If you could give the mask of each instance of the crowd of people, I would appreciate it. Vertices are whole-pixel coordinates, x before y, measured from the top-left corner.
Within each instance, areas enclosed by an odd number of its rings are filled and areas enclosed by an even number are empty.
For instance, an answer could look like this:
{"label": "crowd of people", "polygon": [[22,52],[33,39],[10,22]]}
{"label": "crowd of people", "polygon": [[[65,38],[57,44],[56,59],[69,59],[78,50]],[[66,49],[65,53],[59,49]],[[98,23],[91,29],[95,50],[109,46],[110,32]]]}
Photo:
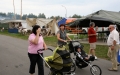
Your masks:
{"label": "crowd of people", "polygon": [[[46,51],[47,47],[47,46],[41,34],[39,33],[41,33],[41,29],[40,26],[36,25],[34,25],[32,31],[33,32],[29,35],[28,42],[29,40],[28,51],[28,56],[30,60],[30,66],[29,71],[30,75],[33,75],[35,72],[35,67],[37,63],[38,67],[38,75],[44,75],[43,59],[42,61],[42,59],[37,52],[37,50],[42,49],[44,48]],[[107,70],[111,71],[116,71],[118,70],[117,65],[118,65],[117,58],[117,52],[120,47],[119,42],[119,34],[117,30],[116,30],[114,25],[110,25],[109,28],[110,33],[108,37],[107,44],[109,49],[108,50],[108,54],[107,54],[109,58],[110,58],[112,63],[112,67]],[[90,46],[89,53],[90,54],[95,57],[96,60],[97,58],[97,56],[95,54],[96,49],[97,35],[96,30],[97,32],[97,28],[95,29],[94,30],[95,24],[96,23],[92,22],[88,25],[90,26],[88,30],[88,34],[89,42]],[[57,46],[58,46],[62,44],[66,44],[66,40],[71,40],[71,39],[67,34],[65,30],[65,25],[63,24],[62,23],[59,27],[59,31],[57,33],[57,41],[58,39]],[[88,55],[87,57],[83,57],[87,60],[89,59]],[[43,51],[40,52],[43,57]],[[78,51],[80,52],[81,50],[79,49]]]}

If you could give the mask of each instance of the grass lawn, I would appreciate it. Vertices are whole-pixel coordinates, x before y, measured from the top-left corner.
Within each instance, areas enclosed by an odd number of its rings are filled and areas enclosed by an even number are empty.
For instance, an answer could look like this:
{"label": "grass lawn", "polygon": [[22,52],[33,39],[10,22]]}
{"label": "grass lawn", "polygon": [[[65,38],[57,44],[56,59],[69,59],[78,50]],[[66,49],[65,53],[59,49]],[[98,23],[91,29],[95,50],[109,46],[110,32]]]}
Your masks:
{"label": "grass lawn", "polygon": [[[108,59],[107,54],[108,47],[104,45],[97,45],[96,50],[96,56],[100,58]],[[28,36],[27,35],[23,35],[18,33],[10,33],[6,30],[7,31],[0,32],[1,35],[5,35],[13,37],[22,39],[27,40],[28,38]],[[57,40],[56,36],[45,36],[44,39],[47,45],[53,46],[56,47],[57,45]],[[84,45],[84,49],[88,54],[89,48],[89,44],[81,44]],[[84,36],[79,36],[80,38],[84,38],[87,36],[82,35]],[[72,38],[73,38],[73,35],[69,36]]]}

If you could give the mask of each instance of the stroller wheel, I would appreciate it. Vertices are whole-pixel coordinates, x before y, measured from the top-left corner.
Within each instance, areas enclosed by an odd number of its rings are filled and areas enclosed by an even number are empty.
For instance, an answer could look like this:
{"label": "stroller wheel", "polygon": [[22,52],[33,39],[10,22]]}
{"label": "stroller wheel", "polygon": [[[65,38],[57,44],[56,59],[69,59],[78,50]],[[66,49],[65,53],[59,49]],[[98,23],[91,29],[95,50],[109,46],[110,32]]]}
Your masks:
{"label": "stroller wheel", "polygon": [[74,62],[73,61],[70,72],[75,72],[76,68],[76,66]]}
{"label": "stroller wheel", "polygon": [[93,75],[102,75],[102,71],[100,67],[96,65],[92,65],[92,67],[90,67],[90,71],[92,74]]}

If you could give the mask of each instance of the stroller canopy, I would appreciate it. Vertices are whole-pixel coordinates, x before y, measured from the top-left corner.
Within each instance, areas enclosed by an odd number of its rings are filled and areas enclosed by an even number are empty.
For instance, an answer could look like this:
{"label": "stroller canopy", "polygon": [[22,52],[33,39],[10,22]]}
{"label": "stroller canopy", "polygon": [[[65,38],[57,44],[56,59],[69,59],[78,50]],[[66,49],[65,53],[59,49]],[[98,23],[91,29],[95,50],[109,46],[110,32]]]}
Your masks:
{"label": "stroller canopy", "polygon": [[67,51],[65,46],[61,46],[63,47],[58,47],[53,51],[53,55],[48,57],[45,57],[45,59],[51,67],[53,67],[57,69],[62,69],[64,67],[71,66],[72,64],[72,60],[70,56],[70,54],[68,50]]}
{"label": "stroller canopy", "polygon": [[66,64],[71,63],[71,61],[70,54],[68,50],[66,50],[65,46],[61,47],[57,47],[55,51],[54,52],[53,57],[53,61],[60,64]]}

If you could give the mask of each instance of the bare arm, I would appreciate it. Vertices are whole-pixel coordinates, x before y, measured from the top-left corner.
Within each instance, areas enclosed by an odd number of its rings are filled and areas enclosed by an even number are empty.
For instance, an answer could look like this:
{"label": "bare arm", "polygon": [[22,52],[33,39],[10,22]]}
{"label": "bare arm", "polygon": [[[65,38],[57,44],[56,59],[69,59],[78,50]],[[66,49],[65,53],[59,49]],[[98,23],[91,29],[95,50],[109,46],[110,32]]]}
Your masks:
{"label": "bare arm", "polygon": [[60,34],[58,32],[57,37],[57,39],[64,42],[66,40],[64,40],[60,38]]}
{"label": "bare arm", "polygon": [[96,36],[96,34],[88,34],[88,36]]}
{"label": "bare arm", "polygon": [[44,49],[46,50],[47,48],[45,41],[43,44]]}
{"label": "bare arm", "polygon": [[113,43],[114,47],[116,45],[116,41],[114,39]]}
{"label": "bare arm", "polygon": [[116,41],[114,39],[113,44],[111,47],[111,50],[114,50],[115,44],[116,46]]}
{"label": "bare arm", "polygon": [[71,38],[67,35],[66,34],[67,39],[71,41]]}
{"label": "bare arm", "polygon": [[40,29],[39,27],[37,31],[36,29],[36,34],[37,32],[35,39],[31,40],[32,43],[37,45],[39,40],[40,30]]}
{"label": "bare arm", "polygon": [[36,39],[31,40],[32,43],[37,45],[39,40],[39,34],[37,34],[35,38]]}

